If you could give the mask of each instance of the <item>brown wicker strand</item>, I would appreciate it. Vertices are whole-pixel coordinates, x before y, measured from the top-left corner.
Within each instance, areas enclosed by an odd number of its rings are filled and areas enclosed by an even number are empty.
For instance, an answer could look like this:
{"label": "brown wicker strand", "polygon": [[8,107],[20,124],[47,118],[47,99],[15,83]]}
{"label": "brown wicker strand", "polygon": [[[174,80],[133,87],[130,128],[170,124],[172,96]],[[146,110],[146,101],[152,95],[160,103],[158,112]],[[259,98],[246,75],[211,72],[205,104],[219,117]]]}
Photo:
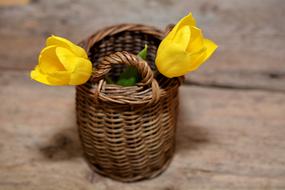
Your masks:
{"label": "brown wicker strand", "polygon": [[[122,96],[108,97],[108,101],[113,101],[117,103],[124,104],[127,102],[130,103],[139,104],[148,102],[150,105],[152,102],[156,102],[159,100],[160,96],[160,89],[158,84],[156,80],[153,76],[153,72],[145,61],[136,56],[125,51],[121,52],[117,52],[108,56],[104,57],[104,59],[98,64],[94,70],[93,75],[91,80],[93,83],[97,83],[99,81],[95,95],[97,100],[99,99],[98,97],[100,93],[99,92],[101,89],[104,83],[104,77],[109,73],[111,69],[113,64],[123,64],[130,65],[136,67],[141,75],[142,80],[138,83],[137,82],[137,86],[151,86],[152,91],[150,95],[144,97],[145,101],[141,102],[142,101],[138,102],[134,100],[127,96]],[[102,99],[106,99],[106,97],[101,97]]]}

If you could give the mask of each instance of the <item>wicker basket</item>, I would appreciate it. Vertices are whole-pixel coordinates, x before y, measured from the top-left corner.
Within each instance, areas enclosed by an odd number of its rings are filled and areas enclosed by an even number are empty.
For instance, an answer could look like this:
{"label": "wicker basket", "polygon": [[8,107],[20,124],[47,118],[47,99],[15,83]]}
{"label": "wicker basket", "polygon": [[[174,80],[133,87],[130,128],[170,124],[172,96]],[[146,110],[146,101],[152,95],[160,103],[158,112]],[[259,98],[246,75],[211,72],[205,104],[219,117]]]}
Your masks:
{"label": "wicker basket", "polygon": [[[175,136],[177,116],[178,96],[178,88],[181,82],[181,78],[168,79],[157,72],[154,63],[156,52],[164,33],[152,27],[134,24],[124,24],[106,28],[93,35],[81,44],[86,49],[95,68],[92,78],[86,83],[76,88],[76,98],[77,120],[80,137],[85,157],[92,169],[101,174],[117,180],[128,182],[155,177],[166,169],[169,164],[174,153],[175,145]],[[108,84],[105,80],[105,75],[116,79],[122,71],[126,65],[132,65],[137,68],[141,76],[141,80],[136,86],[124,87],[112,84]],[[147,60],[145,61],[135,56],[143,48],[145,44],[148,44],[148,51]]]}

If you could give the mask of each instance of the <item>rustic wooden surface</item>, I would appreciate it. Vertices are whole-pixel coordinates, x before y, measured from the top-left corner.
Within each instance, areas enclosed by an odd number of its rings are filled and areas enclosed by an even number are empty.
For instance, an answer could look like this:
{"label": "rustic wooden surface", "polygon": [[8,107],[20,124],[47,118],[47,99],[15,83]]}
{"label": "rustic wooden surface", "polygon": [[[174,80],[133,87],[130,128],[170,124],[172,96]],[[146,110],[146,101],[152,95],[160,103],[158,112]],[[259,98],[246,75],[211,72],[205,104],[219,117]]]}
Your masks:
{"label": "rustic wooden surface", "polygon": [[[84,0],[61,0],[55,1],[31,0],[29,4],[16,3],[12,6],[0,6],[0,157],[0,190],[78,190],[109,190],[113,189],[128,190],[234,190],[238,189],[259,190],[285,190],[285,62],[285,2],[281,0],[184,0],[180,1],[170,0],[141,1],[121,0],[114,1]],[[155,179],[129,184],[121,183],[93,174],[82,158],[76,130],[74,107],[74,87],[48,87],[29,80],[29,70],[36,64],[38,51],[43,47],[45,38],[51,34],[63,35],[74,41],[79,41],[103,26],[125,22],[145,23],[162,28],[169,23],[173,23],[190,10],[193,12],[206,36],[216,41],[219,45],[218,51],[201,69],[187,77],[186,83],[181,89],[180,97],[181,103],[177,139],[177,151],[172,163],[167,171]]]}

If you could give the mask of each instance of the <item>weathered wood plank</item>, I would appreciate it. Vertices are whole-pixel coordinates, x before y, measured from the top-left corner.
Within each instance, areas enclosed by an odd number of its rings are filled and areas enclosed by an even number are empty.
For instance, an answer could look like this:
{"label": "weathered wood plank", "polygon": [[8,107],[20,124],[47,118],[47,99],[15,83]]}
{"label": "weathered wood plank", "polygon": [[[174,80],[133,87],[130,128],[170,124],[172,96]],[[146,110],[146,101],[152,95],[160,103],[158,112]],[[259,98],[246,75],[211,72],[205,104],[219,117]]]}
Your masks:
{"label": "weathered wood plank", "polygon": [[31,1],[29,0],[0,0],[0,7],[9,6],[19,6],[26,5]]}
{"label": "weathered wood plank", "polygon": [[177,141],[177,149],[175,157],[168,170],[160,176],[152,180],[129,184],[116,182],[92,173],[81,157],[81,151],[77,135],[74,114],[74,87],[49,87],[38,84],[28,79],[28,73],[7,71],[0,73],[0,98],[1,102],[0,111],[0,189],[10,190],[33,189],[40,190],[59,189],[66,190],[89,189],[106,190],[110,189],[133,190],[147,189],[152,190],[210,190],[217,189],[221,190],[242,189],[254,190],[269,189],[285,189],[285,145],[284,140],[285,126],[285,99],[284,94],[261,91],[225,90],[182,86],[180,96],[181,103]]}
{"label": "weathered wood plank", "polygon": [[5,44],[0,46],[0,69],[30,69],[36,64],[37,55],[44,43],[44,39],[51,33],[67,37],[76,42],[84,38],[103,26],[125,22],[144,23],[162,28],[170,23],[174,23],[183,15],[190,11],[194,12],[199,24],[207,36],[217,42],[219,49],[209,62],[198,71],[188,76],[188,81],[205,85],[211,85],[232,86],[238,88],[256,88],[285,91],[285,67],[283,61],[285,57],[285,33],[284,16],[285,3],[281,0],[262,1],[258,0],[245,1],[235,0],[219,0],[215,1],[205,0],[184,0],[178,2],[174,0],[142,1],[114,1],[108,0],[103,3],[98,0],[81,0],[77,3],[63,1],[33,1],[29,5],[22,7],[4,8],[0,9],[0,44]]}

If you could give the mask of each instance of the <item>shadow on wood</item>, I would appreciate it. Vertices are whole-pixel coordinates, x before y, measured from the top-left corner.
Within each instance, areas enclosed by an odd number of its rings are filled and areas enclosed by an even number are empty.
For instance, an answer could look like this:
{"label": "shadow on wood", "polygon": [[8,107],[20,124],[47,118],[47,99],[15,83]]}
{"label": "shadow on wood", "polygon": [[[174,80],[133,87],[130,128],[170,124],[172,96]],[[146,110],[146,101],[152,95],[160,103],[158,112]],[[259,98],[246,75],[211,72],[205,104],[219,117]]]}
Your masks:
{"label": "shadow on wood", "polygon": [[208,137],[208,133],[206,129],[200,126],[193,126],[185,125],[187,126],[179,125],[181,126],[178,125],[176,140],[176,152],[180,152],[179,153],[186,151],[196,150],[200,148],[205,145],[210,143],[210,141]]}
{"label": "shadow on wood", "polygon": [[200,125],[194,124],[190,121],[195,121],[195,118],[191,118],[196,116],[191,111],[192,104],[191,99],[185,99],[184,94],[183,95],[184,91],[183,87],[180,91],[180,101],[185,103],[179,105],[178,114],[177,132],[176,137],[176,152],[179,153],[186,151],[196,150],[202,148],[200,147],[210,143],[210,139],[208,129]]}
{"label": "shadow on wood", "polygon": [[48,144],[41,146],[39,150],[46,159],[58,161],[59,160],[66,160],[81,156],[82,152],[78,136],[77,129],[76,127],[71,127],[73,128],[68,128],[60,131],[54,135]]}

